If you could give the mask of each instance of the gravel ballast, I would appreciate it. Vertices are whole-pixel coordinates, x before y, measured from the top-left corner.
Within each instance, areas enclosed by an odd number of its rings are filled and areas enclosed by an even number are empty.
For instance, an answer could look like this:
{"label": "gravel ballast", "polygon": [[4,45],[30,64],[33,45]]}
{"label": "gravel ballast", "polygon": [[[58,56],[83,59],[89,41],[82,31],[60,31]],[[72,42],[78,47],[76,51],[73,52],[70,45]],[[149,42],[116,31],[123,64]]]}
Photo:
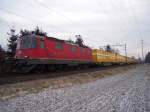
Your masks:
{"label": "gravel ballast", "polygon": [[49,88],[41,92],[37,93],[29,94],[4,100],[0,100],[0,112],[150,112],[150,65],[140,65],[128,71],[123,74],[119,74],[107,77],[100,79],[87,83],[81,84],[77,84],[71,87],[67,87],[54,89]]}

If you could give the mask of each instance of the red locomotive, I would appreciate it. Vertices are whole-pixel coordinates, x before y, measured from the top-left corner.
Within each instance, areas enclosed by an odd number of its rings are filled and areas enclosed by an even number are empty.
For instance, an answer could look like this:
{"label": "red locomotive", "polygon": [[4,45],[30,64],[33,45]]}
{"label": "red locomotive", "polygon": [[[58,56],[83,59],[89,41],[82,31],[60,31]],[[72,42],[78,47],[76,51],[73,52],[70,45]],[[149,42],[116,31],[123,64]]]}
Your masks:
{"label": "red locomotive", "polygon": [[[76,66],[80,67],[100,65],[124,64],[137,63],[137,59],[128,58],[130,57],[125,58],[125,56],[115,54],[111,52],[108,52],[104,50],[96,50],[97,51],[96,53],[94,48],[92,51],[92,49],[82,44],[82,39],[77,43],[70,41],[61,40],[53,37],[49,37],[45,35],[33,33],[28,33],[28,34],[21,36],[18,40],[16,53],[14,63],[16,64],[13,64],[15,69],[20,71],[24,73],[29,72],[32,70],[36,69],[36,71],[45,71],[45,69],[50,70],[58,69],[61,68],[65,68],[69,66]],[[124,61],[127,59],[129,61]]]}
{"label": "red locomotive", "polygon": [[[23,64],[24,68],[26,64],[26,72],[27,72],[39,65],[45,66],[50,68],[55,66],[56,67],[61,66],[59,65],[67,66],[74,65],[72,66],[79,65],[87,65],[91,63],[92,63],[92,49],[86,46],[81,46],[77,44],[73,43],[63,40],[57,39],[53,37],[41,36],[33,34],[29,35],[26,35],[19,38],[18,41],[16,53],[15,59],[19,60],[17,64],[17,66],[19,62],[21,66]],[[28,68],[30,69],[27,70],[27,67]]]}

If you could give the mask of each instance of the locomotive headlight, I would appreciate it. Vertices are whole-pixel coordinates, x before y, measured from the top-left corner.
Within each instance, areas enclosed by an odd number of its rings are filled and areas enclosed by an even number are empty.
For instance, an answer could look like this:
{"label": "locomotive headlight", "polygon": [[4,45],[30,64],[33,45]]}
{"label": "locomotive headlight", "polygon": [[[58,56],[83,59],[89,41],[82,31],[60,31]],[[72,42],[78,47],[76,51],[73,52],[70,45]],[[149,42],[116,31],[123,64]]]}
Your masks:
{"label": "locomotive headlight", "polygon": [[20,50],[19,49],[18,54],[21,54],[23,52]]}
{"label": "locomotive headlight", "polygon": [[24,56],[25,58],[29,58],[29,56]]}

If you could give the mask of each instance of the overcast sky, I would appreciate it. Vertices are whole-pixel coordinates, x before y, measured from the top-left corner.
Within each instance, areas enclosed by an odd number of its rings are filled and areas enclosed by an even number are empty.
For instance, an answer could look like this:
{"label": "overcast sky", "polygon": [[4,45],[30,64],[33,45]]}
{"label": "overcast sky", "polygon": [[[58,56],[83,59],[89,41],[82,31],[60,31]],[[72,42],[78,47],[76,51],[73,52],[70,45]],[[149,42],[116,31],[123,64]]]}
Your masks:
{"label": "overcast sky", "polygon": [[[83,39],[85,44],[93,48],[99,48],[99,46],[103,46],[107,44],[114,45],[117,43],[123,44],[127,43],[127,50],[129,56],[137,56],[135,57],[141,56],[141,44],[140,40],[143,39],[144,41],[144,54],[150,49],[150,10],[150,0],[0,0],[0,43],[5,49],[7,44],[7,39],[8,37],[6,33],[9,32],[10,28],[14,27],[18,33],[20,29],[34,29],[37,25],[50,35],[62,39],[70,39],[75,40],[75,35],[80,34]],[[123,47],[117,47],[123,54]]]}

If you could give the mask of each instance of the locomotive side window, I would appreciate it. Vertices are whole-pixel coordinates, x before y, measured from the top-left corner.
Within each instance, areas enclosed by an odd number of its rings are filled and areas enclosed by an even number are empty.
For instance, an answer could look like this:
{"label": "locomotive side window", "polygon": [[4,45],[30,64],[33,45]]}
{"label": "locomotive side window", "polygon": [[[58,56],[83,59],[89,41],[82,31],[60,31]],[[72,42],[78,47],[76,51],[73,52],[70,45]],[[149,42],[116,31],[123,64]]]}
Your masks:
{"label": "locomotive side window", "polygon": [[85,49],[83,48],[81,48],[81,52],[84,53],[85,53]]}
{"label": "locomotive side window", "polygon": [[55,46],[56,49],[63,49],[63,46],[61,42],[56,41]]}
{"label": "locomotive side window", "polygon": [[17,48],[15,49],[20,49],[21,47],[21,40],[20,37],[17,41]]}
{"label": "locomotive side window", "polygon": [[24,36],[22,39],[22,47],[25,48],[26,46],[26,40]]}
{"label": "locomotive side window", "polygon": [[71,46],[70,50],[73,52],[77,51],[76,50],[76,47],[75,46]]}
{"label": "locomotive side window", "polygon": [[40,48],[44,48],[44,41],[42,37],[40,40]]}
{"label": "locomotive side window", "polygon": [[36,48],[36,38],[34,37],[32,37],[32,42],[31,46],[32,48]]}
{"label": "locomotive side window", "polygon": [[21,45],[22,43],[22,48],[25,48],[23,49],[28,48],[36,48],[36,40],[37,42],[36,36],[30,35],[31,36],[27,35],[29,36],[23,36],[22,38]]}
{"label": "locomotive side window", "polygon": [[30,45],[31,40],[30,42],[31,39],[28,37],[23,37],[22,42],[23,40],[22,45],[23,43],[23,48],[30,48],[30,47],[31,43]]}

